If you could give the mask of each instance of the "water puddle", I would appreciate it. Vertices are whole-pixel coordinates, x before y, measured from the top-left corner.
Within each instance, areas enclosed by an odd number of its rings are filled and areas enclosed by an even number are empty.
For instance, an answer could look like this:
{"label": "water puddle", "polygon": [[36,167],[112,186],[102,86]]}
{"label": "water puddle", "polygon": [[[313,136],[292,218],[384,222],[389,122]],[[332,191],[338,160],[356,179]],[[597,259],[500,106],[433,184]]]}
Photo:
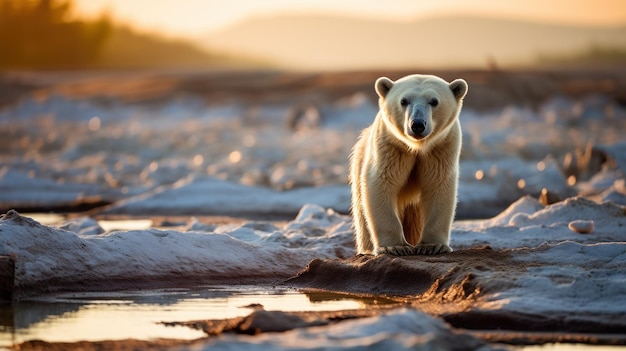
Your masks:
{"label": "water puddle", "polygon": [[140,230],[147,229],[152,227],[152,220],[148,219],[134,219],[130,220],[99,220],[98,224],[107,232],[118,230],[126,231],[133,230]]}
{"label": "water puddle", "polygon": [[33,219],[44,225],[54,225],[59,224],[65,221],[67,219],[64,215],[52,213],[19,213],[22,215]]}
{"label": "water puddle", "polygon": [[30,340],[38,339],[51,342],[62,342],[134,339],[146,340],[160,338],[193,339],[205,337],[204,333],[187,327],[163,325],[159,322],[185,321],[229,318],[248,315],[253,311],[251,305],[260,304],[267,310],[300,311],[359,309],[378,304],[390,303],[391,301],[376,299],[360,299],[355,297],[322,293],[306,293],[285,289],[264,289],[258,287],[208,287],[188,289],[168,289],[106,293],[68,293],[51,295],[33,300],[16,302],[12,305],[0,305],[0,348],[7,347]]}
{"label": "water puddle", "polygon": [[550,344],[538,345],[533,345],[514,348],[514,350],[519,351],[611,351],[624,350],[624,346],[610,345],[590,345],[586,344],[554,343],[548,343]]}
{"label": "water puddle", "polygon": [[[153,223],[152,219],[141,218],[136,219],[98,220],[98,224],[107,232],[118,230],[139,230],[151,228]],[[48,213],[26,213],[22,215],[32,218],[40,223],[44,225],[59,225],[67,220],[66,216],[60,214]]]}

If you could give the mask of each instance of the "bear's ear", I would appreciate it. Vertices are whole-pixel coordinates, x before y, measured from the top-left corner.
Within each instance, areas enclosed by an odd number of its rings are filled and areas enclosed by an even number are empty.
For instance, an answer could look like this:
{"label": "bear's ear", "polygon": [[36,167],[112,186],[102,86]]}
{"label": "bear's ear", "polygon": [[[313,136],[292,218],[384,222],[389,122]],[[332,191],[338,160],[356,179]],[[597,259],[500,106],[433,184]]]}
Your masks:
{"label": "bear's ear", "polygon": [[390,79],[386,77],[381,77],[376,80],[375,85],[375,89],[377,93],[381,98],[385,98],[389,91],[390,91],[394,84],[394,82]]}
{"label": "bear's ear", "polygon": [[457,101],[459,101],[464,98],[468,90],[468,85],[465,80],[461,79],[456,79],[449,84],[451,90]]}

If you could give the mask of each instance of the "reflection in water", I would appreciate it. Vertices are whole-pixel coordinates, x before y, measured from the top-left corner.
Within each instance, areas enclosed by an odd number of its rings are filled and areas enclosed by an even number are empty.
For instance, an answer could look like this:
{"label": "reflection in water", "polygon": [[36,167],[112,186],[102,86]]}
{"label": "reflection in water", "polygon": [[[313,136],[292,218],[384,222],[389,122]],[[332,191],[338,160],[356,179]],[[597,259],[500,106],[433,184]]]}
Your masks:
{"label": "reflection in water", "polygon": [[524,346],[516,348],[515,350],[520,351],[612,351],[623,350],[623,346],[611,345],[600,345],[578,344],[562,343],[564,344],[554,344],[536,345]]}
{"label": "reflection in water", "polygon": [[152,220],[148,219],[134,219],[130,220],[99,220],[98,223],[106,232],[121,230],[138,230],[147,229],[152,227]]}
{"label": "reflection in water", "polygon": [[399,304],[398,300],[391,299],[384,296],[359,296],[358,298],[353,295],[346,293],[319,291],[304,291],[312,304],[313,303],[327,302],[336,301],[341,303],[350,300],[358,301],[361,308],[366,308],[369,306],[373,306]]}
{"label": "reflection in water", "polygon": [[230,318],[250,314],[254,304],[261,304],[266,310],[305,311],[338,310],[363,308],[369,305],[392,302],[379,299],[359,299],[353,296],[312,292],[305,294],[291,290],[274,288],[262,290],[258,287],[206,287],[190,289],[170,289],[106,293],[68,293],[51,295],[32,301],[22,301],[9,305],[0,305],[0,348],[30,340],[39,339],[52,342],[61,341],[69,342],[83,340],[116,340],[129,338],[146,340],[156,338],[194,339],[206,336],[201,331],[179,326],[166,326],[158,322],[167,322]]}

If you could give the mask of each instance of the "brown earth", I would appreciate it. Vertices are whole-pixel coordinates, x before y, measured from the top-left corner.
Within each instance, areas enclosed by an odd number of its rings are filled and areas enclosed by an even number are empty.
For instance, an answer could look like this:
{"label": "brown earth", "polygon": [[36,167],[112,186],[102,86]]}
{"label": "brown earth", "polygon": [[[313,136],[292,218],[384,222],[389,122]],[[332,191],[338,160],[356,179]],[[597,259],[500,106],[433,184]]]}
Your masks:
{"label": "brown earth", "polygon": [[0,73],[0,108],[30,94],[41,97],[57,94],[76,99],[119,100],[130,103],[155,103],[185,95],[197,96],[213,103],[274,104],[309,104],[333,102],[340,98],[360,92],[375,100],[373,82],[380,76],[387,76],[394,79],[413,73],[436,74],[447,80],[462,78],[468,81],[471,88],[464,105],[479,111],[493,109],[511,104],[534,107],[551,97],[561,95],[576,98],[590,94],[604,94],[622,104],[626,104],[626,68],[602,68],[547,70],[432,70],[416,68],[412,70],[396,70],[325,72],[245,71],[121,71]]}
{"label": "brown earth", "polygon": [[626,327],[623,320],[617,320],[601,315],[566,313],[541,313],[501,309],[483,308],[483,297],[505,291],[515,287],[517,277],[522,275],[530,266],[541,266],[545,263],[523,263],[520,258],[544,248],[525,248],[496,250],[486,247],[459,250],[445,255],[394,257],[385,255],[377,256],[359,256],[346,259],[324,260],[315,259],[297,276],[288,280],[285,284],[303,289],[315,289],[353,293],[359,295],[381,295],[396,299],[432,315],[440,317],[456,328],[476,330],[503,330],[534,332],[589,333],[613,333],[622,334]]}
{"label": "brown earth", "polygon": [[180,349],[184,347],[191,347],[196,343],[201,341],[190,341],[167,339],[162,339],[147,341],[130,339],[126,340],[117,340],[97,341],[91,342],[87,341],[75,342],[48,342],[40,340],[33,340],[22,343],[12,348],[13,350],[26,351],[104,351],[138,351],[149,350],[153,351],[164,350],[173,350]]}
{"label": "brown earth", "polygon": [[526,267],[516,262],[512,262],[511,250],[493,250],[488,246],[483,247],[455,251],[445,255],[396,257],[384,255],[376,256],[361,255],[346,259],[324,260],[316,259],[310,262],[306,269],[285,283],[301,288],[312,288],[361,294],[380,294],[388,296],[410,296],[422,302],[436,301],[441,302],[455,302],[471,300],[492,290],[507,289],[507,283],[495,281],[488,285],[480,285],[476,283],[484,271],[492,275],[494,271],[509,275],[524,271]]}

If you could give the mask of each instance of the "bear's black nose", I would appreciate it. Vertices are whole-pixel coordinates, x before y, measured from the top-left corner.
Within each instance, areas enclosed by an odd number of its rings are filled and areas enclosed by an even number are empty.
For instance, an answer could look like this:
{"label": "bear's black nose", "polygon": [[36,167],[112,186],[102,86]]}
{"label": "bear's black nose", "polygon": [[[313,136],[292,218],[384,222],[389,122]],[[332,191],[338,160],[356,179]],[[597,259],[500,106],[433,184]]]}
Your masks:
{"label": "bear's black nose", "polygon": [[417,136],[421,136],[426,129],[426,124],[424,120],[416,119],[414,119],[410,121],[410,127],[412,132]]}

